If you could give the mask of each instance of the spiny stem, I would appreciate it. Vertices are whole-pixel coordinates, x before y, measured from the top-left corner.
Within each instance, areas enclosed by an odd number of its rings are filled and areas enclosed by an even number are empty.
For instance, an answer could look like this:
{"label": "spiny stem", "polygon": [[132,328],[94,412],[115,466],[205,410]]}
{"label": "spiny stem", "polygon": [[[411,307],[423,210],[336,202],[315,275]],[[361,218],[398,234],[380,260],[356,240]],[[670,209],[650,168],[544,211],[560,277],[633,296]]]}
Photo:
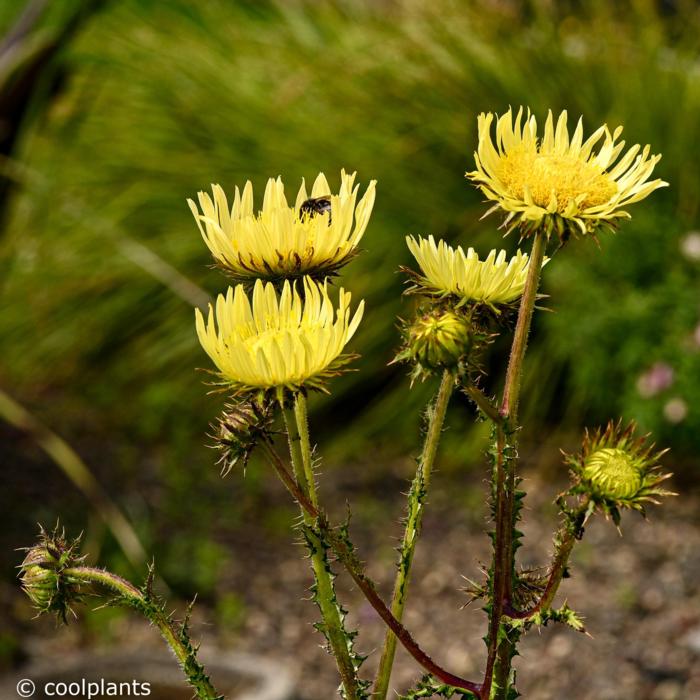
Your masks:
{"label": "spiny stem", "polygon": [[500,413],[498,407],[477,387],[471,384],[464,388],[464,392],[474,401],[480,411],[490,420],[495,424],[499,424],[503,422],[503,418]]}
{"label": "spiny stem", "polygon": [[561,582],[566,572],[570,555],[577,540],[581,538],[585,523],[591,512],[590,498],[586,497],[574,511],[567,513],[555,537],[555,551],[546,584],[541,597],[537,603],[527,610],[519,611],[511,609],[507,613],[508,617],[515,619],[525,619],[539,612],[551,607]]}
{"label": "spiny stem", "polygon": [[[416,545],[422,525],[423,509],[429,486],[432,469],[434,463],[448,405],[455,383],[454,377],[451,371],[445,369],[434,404],[428,410],[429,420],[423,449],[409,494],[407,517],[393,593],[391,611],[396,620],[401,621],[407,596],[411,570]],[[391,630],[387,630],[378,671],[373,691],[373,698],[383,700],[387,697],[396,648],[397,638]]]}
{"label": "spiny stem", "polygon": [[493,561],[489,579],[490,595],[489,627],[487,638],[488,655],[484,679],[484,699],[489,700],[493,681],[493,675],[498,652],[499,640],[499,633],[506,595],[506,581],[508,567],[506,537],[506,500],[505,496],[506,480],[506,466],[505,432],[501,423],[495,427],[496,434],[494,462],[492,477],[492,499],[495,511],[495,529],[493,545]]}
{"label": "spiny stem", "polygon": [[547,238],[545,232],[540,229],[534,235],[527,276],[521,301],[509,359],[500,411],[504,421],[496,426],[495,505],[496,515],[492,577],[492,597],[490,613],[487,666],[484,680],[485,698],[491,698],[492,687],[494,691],[493,700],[506,700],[509,690],[511,662],[515,646],[507,636],[499,635],[504,608],[511,603],[513,582],[515,575],[514,536],[517,445],[513,435],[517,429],[519,399],[522,380],[523,362],[536,301]]}
{"label": "spiny stem", "polygon": [[326,515],[316,507],[312,503],[269,443],[263,442],[263,448],[268,459],[280,479],[294,499],[304,511],[318,522],[319,528],[327,539],[337,556],[368,601],[413,658],[429,673],[448,685],[471,692],[478,700],[482,698],[479,684],[456,676],[437,664],[419,646],[408,631],[393,615],[377,592],[375,584],[366,574],[363,566],[350,544],[329,525]]}
{"label": "spiny stem", "polygon": [[145,593],[126,580],[108,571],[94,567],[76,566],[64,570],[63,575],[77,581],[106,588],[118,596],[117,601],[130,606],[145,615],[153,625],[157,627],[166,642],[174,654],[199,700],[223,700],[223,696],[217,693],[203,667],[197,658],[197,650],[191,643],[184,627],[178,631],[171,620],[164,612],[162,606]]}
{"label": "spiny stem", "polygon": [[[329,645],[336,662],[346,696],[348,700],[358,700],[362,697],[358,683],[356,670],[350,654],[348,634],[344,628],[333,584],[333,576],[328,563],[324,544],[314,534],[315,516],[302,507],[302,514],[311,552],[311,558],[316,587],[315,596],[322,618]],[[297,391],[294,401],[294,419],[289,415],[289,410],[283,407],[283,414],[288,436],[291,459],[298,486],[316,510],[318,501],[316,492],[308,427],[306,401],[303,395]]]}

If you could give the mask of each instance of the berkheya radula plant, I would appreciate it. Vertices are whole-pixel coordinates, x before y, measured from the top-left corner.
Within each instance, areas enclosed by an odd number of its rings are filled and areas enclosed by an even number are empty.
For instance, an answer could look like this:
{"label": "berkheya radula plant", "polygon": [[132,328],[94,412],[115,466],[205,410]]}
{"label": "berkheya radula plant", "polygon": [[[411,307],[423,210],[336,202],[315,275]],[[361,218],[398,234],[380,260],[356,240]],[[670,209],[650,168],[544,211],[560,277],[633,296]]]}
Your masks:
{"label": "berkheya radula plant", "polygon": [[[406,269],[409,285],[406,293],[417,300],[415,317],[402,323],[403,343],[394,360],[411,366],[411,380],[440,381],[437,393],[426,409],[423,445],[407,500],[405,524],[391,600],[383,601],[351,542],[347,524],[330,524],[316,482],[319,464],[309,432],[307,401],[312,391],[328,391],[329,380],[344,371],[355,356],[345,349],[362,320],[363,301],[351,310],[351,295],[341,288],[336,294],[328,284],[355,255],[374,205],[375,185],[372,181],[359,201],[353,175],[342,174],[339,194],[333,195],[323,174],[316,179],[309,198],[303,182],[293,207],[288,204],[281,179],[268,181],[261,211],[255,212],[251,183],[236,192],[231,210],[221,187],[189,204],[217,265],[237,282],[210,307],[207,319],[197,310],[196,327],[200,342],[216,367],[215,382],[230,398],[214,431],[224,473],[259,449],[301,510],[301,533],[308,548],[314,578],[313,597],[321,616],[318,626],[338,667],[341,697],[353,700],[388,697],[396,646],[400,642],[424,673],[420,681],[403,698],[460,697],[481,700],[505,700],[518,697],[511,663],[520,639],[530,628],[556,621],[583,630],[581,618],[567,605],[554,607],[555,595],[568,569],[569,558],[589,519],[598,512],[620,524],[622,509],[638,510],[666,495],[659,454],[620,422],[586,435],[580,455],[566,455],[572,485],[556,498],[561,518],[551,563],[539,574],[517,568],[518,523],[525,494],[519,489],[518,456],[518,409],[523,362],[543,269],[572,236],[591,237],[629,215],[624,209],[667,183],[649,178],[659,158],[636,145],[623,153],[624,143],[604,125],[584,142],[581,121],[570,137],[565,111],[555,124],[551,112],[540,137],[534,115],[480,115],[475,170],[467,175],[505,216],[504,227],[532,245],[529,253],[492,250],[486,257],[430,238],[406,238],[419,270]],[[475,583],[469,594],[483,600],[488,619],[483,677],[464,679],[431,658],[402,623],[413,561],[449,401],[456,393],[465,394],[492,429],[490,485],[492,560],[484,581]],[[65,545],[46,548],[46,536],[22,564],[24,586],[39,610],[63,612],[87,582],[103,586],[154,621],[173,647],[172,620],[160,620],[150,585],[140,590],[102,570],[84,569]],[[350,630],[334,584],[337,566],[342,566],[387,626],[374,682],[361,673],[364,657],[355,650],[356,631]],[[512,344],[500,401],[484,393],[480,361],[494,335],[512,332]],[[193,681],[207,676],[202,672],[187,674],[199,698],[210,698],[215,691]],[[286,435],[289,463],[275,449],[280,433]],[[196,656],[186,632],[185,672]]]}

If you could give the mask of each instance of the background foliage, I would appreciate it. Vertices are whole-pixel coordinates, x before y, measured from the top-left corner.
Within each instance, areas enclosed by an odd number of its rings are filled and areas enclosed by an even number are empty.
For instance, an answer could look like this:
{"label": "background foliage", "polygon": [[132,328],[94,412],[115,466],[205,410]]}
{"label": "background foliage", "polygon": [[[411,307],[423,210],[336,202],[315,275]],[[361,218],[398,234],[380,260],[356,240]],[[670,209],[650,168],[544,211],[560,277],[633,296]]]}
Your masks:
{"label": "background foliage", "polygon": [[[700,134],[700,11],[694,2],[512,1],[248,1],[125,0],[104,5],[60,54],[59,69],[35,96],[3,173],[15,183],[0,238],[0,386],[76,447],[136,523],[146,544],[156,548],[171,583],[206,593],[216,577],[206,571],[224,549],[211,534],[212,512],[218,528],[235,527],[260,510],[261,478],[252,468],[232,507],[230,489],[222,487],[202,438],[220,406],[220,397],[207,397],[195,367],[207,365],[194,333],[192,307],[222,289],[184,200],[216,181],[228,189],[250,178],[260,196],[267,177],[281,174],[291,191],[323,169],[337,183],[340,168],[357,169],[359,182],[378,179],[377,207],[363,245],[368,251],[348,267],[343,283],[367,303],[367,314],[353,345],[363,356],[356,372],[335,383],[332,397],[314,399],[316,435],[332,453],[327,464],[361,457],[373,470],[383,457],[415,451],[419,409],[434,386],[417,386],[409,392],[404,369],[386,366],[399,339],[392,319],[410,313],[396,269],[409,261],[404,235],[433,233],[485,252],[494,245],[515,249],[517,240],[502,240],[494,217],[479,220],[486,207],[462,175],[471,168],[478,112],[528,105],[539,116],[565,108],[591,130],[601,123],[624,124],[628,143],[648,143],[664,156],[657,173],[672,184],[637,207],[619,235],[572,243],[545,272],[550,313],[539,316],[528,362],[524,420],[543,430],[557,423],[574,430],[620,415],[637,419],[675,452],[675,469],[693,478],[693,456],[700,447],[700,235],[694,234],[700,209],[700,172],[693,161]],[[82,502],[24,435],[7,428],[2,467],[17,475],[2,507],[17,513],[17,528],[28,533],[36,520],[65,513],[80,525],[85,517],[68,507]],[[463,440],[472,417],[465,404],[452,415],[444,466],[481,453]],[[41,28],[55,32],[76,2],[54,2]],[[178,580],[182,557],[196,557],[206,581]],[[0,26],[9,27],[17,7],[7,2],[0,7]],[[497,342],[487,364],[501,365],[506,344]],[[274,513],[263,515],[266,528],[281,524]],[[168,538],[186,526],[190,537]]]}

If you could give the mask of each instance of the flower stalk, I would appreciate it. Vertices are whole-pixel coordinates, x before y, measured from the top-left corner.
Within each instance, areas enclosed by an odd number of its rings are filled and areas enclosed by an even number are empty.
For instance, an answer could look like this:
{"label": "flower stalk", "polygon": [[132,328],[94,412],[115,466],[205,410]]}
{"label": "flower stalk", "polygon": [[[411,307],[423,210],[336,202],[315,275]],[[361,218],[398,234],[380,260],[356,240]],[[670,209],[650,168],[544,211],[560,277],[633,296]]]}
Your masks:
{"label": "flower stalk", "polygon": [[502,626],[502,619],[505,608],[511,604],[515,570],[515,561],[517,481],[516,472],[517,444],[515,433],[517,429],[518,408],[524,358],[537,296],[547,239],[545,231],[539,229],[534,235],[529,268],[522,295],[509,359],[500,411],[503,420],[495,426],[494,502],[495,518],[494,549],[491,577],[492,594],[488,638],[488,657],[484,681],[485,697],[489,699],[492,687],[495,692],[493,700],[506,700],[510,681],[510,670],[515,641]]}
{"label": "flower stalk", "polygon": [[[416,473],[409,492],[405,531],[399,551],[398,571],[395,580],[391,605],[391,613],[400,623],[403,617],[404,608],[407,596],[411,570],[416,546],[420,533],[425,503],[441,434],[448,405],[455,383],[454,374],[449,370],[444,370],[438,392],[434,402],[428,409],[428,425],[423,450],[419,459]],[[387,696],[395,654],[397,641],[396,635],[389,629],[386,634],[379,666],[372,696],[378,700],[384,700]]]}
{"label": "flower stalk", "polygon": [[[334,577],[328,560],[326,543],[317,535],[316,516],[302,507],[301,511],[303,520],[305,537],[309,548],[315,582],[313,590],[313,597],[319,608],[323,622],[320,628],[328,642],[330,650],[335,659],[340,676],[344,693],[347,700],[361,700],[365,695],[357,676],[358,663],[353,660],[352,637],[345,628],[343,620],[345,614],[337,599],[333,581]],[[315,511],[318,512],[318,498],[316,492],[311,449],[309,436],[306,400],[301,391],[294,394],[293,417],[281,401],[289,443],[290,455],[296,482],[300,490],[309,501]]]}
{"label": "flower stalk", "polygon": [[563,521],[555,537],[555,550],[551,565],[541,597],[533,606],[526,610],[520,611],[508,607],[505,612],[508,617],[519,620],[528,618],[551,607],[562,580],[565,576],[570,555],[577,540],[581,539],[585,523],[595,508],[595,504],[588,498],[584,498],[574,511],[565,511]]}
{"label": "flower stalk", "polygon": [[[25,590],[41,612],[56,611],[63,620],[70,602],[82,600],[84,586],[91,586],[106,589],[115,596],[109,602],[113,605],[124,605],[140,612],[159,632],[173,653],[199,700],[224,700],[224,696],[217,692],[197,657],[197,646],[192,643],[189,633],[188,617],[179,625],[165,610],[165,606],[153,593],[154,571],[151,567],[144,588],[138,588],[122,577],[105,570],[81,565],[82,557],[73,556],[74,545],[67,548],[64,537],[56,532],[49,538],[42,529],[42,542],[30,551],[22,566],[22,576]],[[63,599],[53,601],[49,604],[43,599],[41,586],[43,581],[39,574],[39,569],[55,579],[52,595]],[[66,554],[64,556],[39,556],[42,552]]]}
{"label": "flower stalk", "polygon": [[478,700],[482,698],[480,684],[457,676],[435,662],[418,644],[406,628],[394,616],[377,592],[375,583],[367,575],[361,562],[348,539],[330,526],[326,514],[318,507],[314,506],[295,478],[286,467],[279,456],[268,442],[264,442],[263,447],[267,459],[286,488],[302,510],[318,522],[318,534],[327,540],[336,555],[367,600],[411,656],[431,675],[452,687],[472,693]]}

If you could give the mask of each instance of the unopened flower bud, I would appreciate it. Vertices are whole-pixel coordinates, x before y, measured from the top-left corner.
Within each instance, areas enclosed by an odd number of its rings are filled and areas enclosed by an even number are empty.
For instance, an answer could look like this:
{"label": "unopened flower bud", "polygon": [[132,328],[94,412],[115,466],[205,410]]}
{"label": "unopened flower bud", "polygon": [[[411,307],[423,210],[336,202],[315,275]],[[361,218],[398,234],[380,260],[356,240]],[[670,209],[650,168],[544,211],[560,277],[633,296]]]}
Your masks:
{"label": "unopened flower bud", "polygon": [[39,543],[28,549],[24,560],[20,566],[20,578],[23,589],[40,613],[55,612],[65,621],[66,613],[70,608],[70,603],[78,600],[80,596],[79,584],[66,574],[66,570],[81,563],[83,558],[76,555],[78,540],[68,544],[64,535],[56,530],[49,536],[42,528]]}
{"label": "unopened flower bud", "polygon": [[227,405],[216,426],[216,431],[214,437],[216,441],[215,447],[221,451],[222,475],[226,475],[240,461],[245,467],[252,452],[260,439],[266,436],[269,432],[273,418],[271,408],[267,405],[262,405],[252,400]]}
{"label": "unopened flower bud", "polygon": [[638,491],[642,482],[642,471],[632,455],[623,449],[611,447],[595,450],[585,461],[583,468],[583,477],[600,495],[613,499],[633,497]]}
{"label": "unopened flower bud", "polygon": [[428,313],[416,319],[407,330],[407,348],[412,358],[426,368],[435,369],[447,368],[456,366],[462,358],[468,354],[472,344],[472,332],[470,322],[463,316],[452,311],[444,311],[435,313]]}
{"label": "unopened flower bud", "polygon": [[581,453],[577,455],[568,455],[567,459],[574,481],[569,493],[587,495],[606,515],[610,515],[618,524],[621,509],[628,508],[643,512],[646,502],[658,503],[661,496],[675,495],[660,486],[671,475],[662,473],[658,460],[666,451],[654,452],[654,445],[647,444],[646,437],[635,437],[635,426],[633,422],[624,429],[620,423],[611,423],[604,429],[599,429],[593,433],[586,432]]}

